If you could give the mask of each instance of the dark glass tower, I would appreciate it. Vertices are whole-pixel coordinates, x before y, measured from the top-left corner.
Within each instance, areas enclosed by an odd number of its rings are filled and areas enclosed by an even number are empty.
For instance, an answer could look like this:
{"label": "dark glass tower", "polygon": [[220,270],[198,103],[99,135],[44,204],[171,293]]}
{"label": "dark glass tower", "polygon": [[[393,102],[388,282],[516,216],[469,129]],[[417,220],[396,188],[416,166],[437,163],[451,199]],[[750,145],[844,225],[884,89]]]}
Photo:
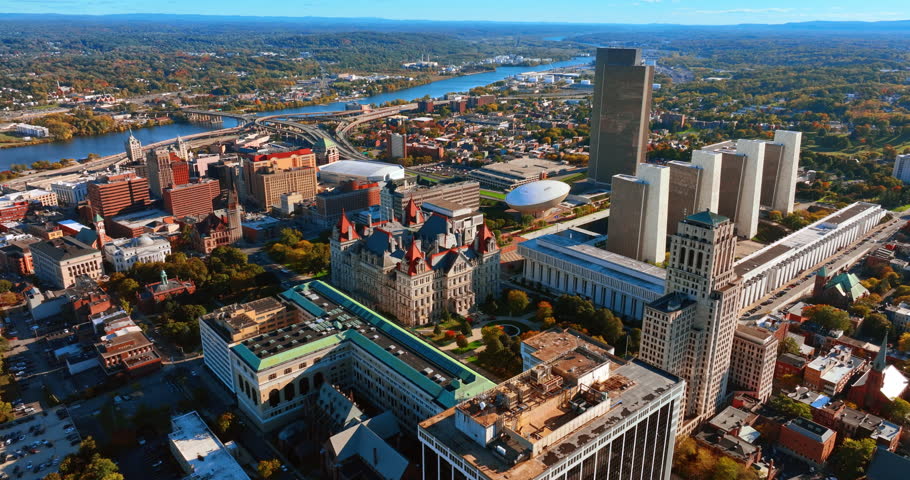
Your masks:
{"label": "dark glass tower", "polygon": [[592,116],[590,155],[588,175],[591,180],[606,184],[611,183],[613,176],[618,174],[635,175],[638,163],[644,162],[649,130],[649,118],[653,80],[653,67],[641,65],[641,49],[598,48],[596,57],[594,102]]}

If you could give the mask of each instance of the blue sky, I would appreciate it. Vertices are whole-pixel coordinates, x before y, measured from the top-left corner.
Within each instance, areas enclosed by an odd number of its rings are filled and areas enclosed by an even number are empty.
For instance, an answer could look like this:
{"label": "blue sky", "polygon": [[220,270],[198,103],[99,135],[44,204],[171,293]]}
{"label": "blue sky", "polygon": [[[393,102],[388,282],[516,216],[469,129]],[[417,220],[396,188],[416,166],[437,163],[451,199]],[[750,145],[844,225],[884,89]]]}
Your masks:
{"label": "blue sky", "polygon": [[910,0],[765,0],[761,2],[748,2],[729,0],[462,0],[455,2],[435,0],[273,0],[266,2],[243,0],[0,0],[0,12],[19,13],[63,13],[86,14],[151,13],[275,16],[376,17],[395,19],[533,21],[597,23],[669,23],[692,24],[782,23],[818,20],[862,20],[869,21],[910,19]]}

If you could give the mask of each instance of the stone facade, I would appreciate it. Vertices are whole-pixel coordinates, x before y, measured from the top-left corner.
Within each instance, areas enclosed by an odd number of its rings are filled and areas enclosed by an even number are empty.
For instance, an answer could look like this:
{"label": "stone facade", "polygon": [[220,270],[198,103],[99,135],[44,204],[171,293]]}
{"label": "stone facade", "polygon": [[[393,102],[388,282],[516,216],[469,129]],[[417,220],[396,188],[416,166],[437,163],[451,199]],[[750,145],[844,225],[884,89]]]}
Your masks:
{"label": "stone facade", "polygon": [[332,283],[360,300],[394,316],[404,325],[420,325],[429,323],[446,311],[465,315],[479,303],[499,293],[499,248],[492,232],[483,222],[483,216],[466,208],[447,211],[448,215],[437,211],[426,217],[413,201],[408,204],[402,222],[387,222],[376,227],[368,226],[359,232],[344,214],[333,232],[331,246]]}

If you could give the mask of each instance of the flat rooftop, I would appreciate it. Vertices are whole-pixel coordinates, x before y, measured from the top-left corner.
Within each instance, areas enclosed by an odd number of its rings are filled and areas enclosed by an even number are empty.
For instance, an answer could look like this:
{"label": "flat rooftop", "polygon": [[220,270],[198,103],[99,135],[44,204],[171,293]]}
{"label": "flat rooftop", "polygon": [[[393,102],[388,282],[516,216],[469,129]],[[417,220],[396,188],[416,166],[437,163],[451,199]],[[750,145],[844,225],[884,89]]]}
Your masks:
{"label": "flat rooftop", "polygon": [[582,346],[600,355],[613,354],[613,348],[603,343],[573,330],[567,330],[555,329],[540,333],[530,338],[523,341],[523,343],[535,349],[532,355],[542,362],[548,362],[570,351]]}
{"label": "flat rooftop", "polygon": [[818,242],[833,232],[837,231],[839,227],[872,210],[881,209],[879,205],[862,202],[858,202],[842,209],[767,246],[736,262],[734,268],[738,276],[744,276],[750,272],[759,270],[764,265],[771,264],[774,260],[787,254],[792,250],[796,250]]}
{"label": "flat rooftop", "polygon": [[525,248],[557,258],[584,269],[593,271],[648,290],[657,295],[663,295],[666,281],[666,271],[659,267],[614,253],[558,234],[550,234],[520,243],[519,248]]}
{"label": "flat rooftop", "polygon": [[157,221],[164,221],[165,218],[172,218],[174,216],[162,210],[152,209],[146,209],[117,216],[111,220],[129,228],[137,228],[142,227]]}
{"label": "flat rooftop", "polygon": [[544,172],[557,172],[569,167],[558,162],[542,159],[527,157],[523,157],[506,162],[489,164],[472,172],[474,173],[509,177],[519,179],[525,179],[535,177]]}
{"label": "flat rooftop", "polygon": [[[573,393],[571,389],[555,387],[544,394],[540,387],[529,386],[534,368],[472,399],[420,423],[420,428],[460,456],[469,464],[491,479],[532,479],[547,469],[573,455],[621,421],[635,414],[672,389],[678,388],[681,394],[682,380],[639,361],[626,362],[612,355],[607,361],[609,368],[609,378],[575,390],[573,396],[563,397],[563,392]],[[457,411],[482,424],[501,421],[504,426],[513,421],[519,433],[533,445],[584,415],[590,415],[590,420],[582,419],[582,425],[553,442],[549,442],[537,455],[527,456],[525,449],[507,435],[493,441],[485,447],[476,442],[455,425]],[[528,395],[527,400],[510,409],[505,402],[480,407],[480,399],[494,400],[500,393],[522,399],[521,395]],[[582,406],[582,413],[567,407],[566,401]],[[564,385],[568,385],[570,379],[566,377]],[[520,422],[514,422],[519,416]]]}
{"label": "flat rooftop", "polygon": [[197,412],[194,411],[171,419],[173,431],[169,436],[169,440],[183,459],[193,470],[192,474],[201,478],[209,478],[221,480],[249,480],[249,477],[228,450],[214,435],[208,428]]}
{"label": "flat rooftop", "polygon": [[304,312],[305,320],[243,341],[232,348],[254,370],[261,371],[325,348],[330,348],[344,341],[351,341],[433,396],[445,407],[454,406],[456,398],[464,398],[491,387],[493,383],[409,332],[374,312],[322,281],[312,281],[295,287],[282,293],[281,297],[299,306]]}

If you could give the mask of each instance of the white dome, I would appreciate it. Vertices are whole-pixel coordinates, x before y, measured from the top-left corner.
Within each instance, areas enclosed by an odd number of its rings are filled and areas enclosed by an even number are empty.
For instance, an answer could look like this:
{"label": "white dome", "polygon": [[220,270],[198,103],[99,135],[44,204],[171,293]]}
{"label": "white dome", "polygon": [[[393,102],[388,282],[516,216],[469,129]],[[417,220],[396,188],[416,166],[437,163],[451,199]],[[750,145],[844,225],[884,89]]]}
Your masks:
{"label": "white dome", "polygon": [[505,200],[510,207],[520,212],[525,213],[541,212],[557,205],[563,201],[568,195],[570,191],[570,186],[562,181],[550,180],[543,180],[526,184],[519,187],[507,194]]}
{"label": "white dome", "polygon": [[148,234],[144,234],[138,238],[138,244],[141,246],[150,246],[154,245],[154,241]]}

